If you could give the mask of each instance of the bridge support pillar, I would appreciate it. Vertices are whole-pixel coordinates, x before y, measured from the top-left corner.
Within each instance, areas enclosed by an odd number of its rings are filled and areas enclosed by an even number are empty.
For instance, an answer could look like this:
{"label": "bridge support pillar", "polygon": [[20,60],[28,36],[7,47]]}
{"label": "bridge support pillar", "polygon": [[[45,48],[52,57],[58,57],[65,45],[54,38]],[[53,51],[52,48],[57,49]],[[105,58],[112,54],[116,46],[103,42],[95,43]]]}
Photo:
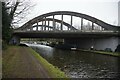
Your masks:
{"label": "bridge support pillar", "polygon": [[15,36],[15,34],[9,42],[9,44],[15,45],[19,45],[20,43],[20,37],[19,36]]}

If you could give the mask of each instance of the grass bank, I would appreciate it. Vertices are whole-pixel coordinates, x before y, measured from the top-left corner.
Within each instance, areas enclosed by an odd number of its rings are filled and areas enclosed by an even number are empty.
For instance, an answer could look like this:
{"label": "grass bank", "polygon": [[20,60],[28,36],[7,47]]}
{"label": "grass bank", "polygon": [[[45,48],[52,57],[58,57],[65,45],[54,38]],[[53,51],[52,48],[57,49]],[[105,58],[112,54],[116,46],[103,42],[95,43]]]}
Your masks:
{"label": "grass bank", "polygon": [[[7,49],[3,50],[2,53],[2,77],[4,78],[12,76],[11,75],[11,73],[13,73],[15,69],[15,66],[17,66],[17,67],[21,65],[17,65],[17,61],[19,57],[20,56],[16,54],[19,53],[19,49],[18,48],[20,47],[16,46],[8,46]],[[19,74],[20,74],[20,73],[19,72]]]}
{"label": "grass bank", "polygon": [[111,52],[99,51],[91,50],[87,50],[79,49],[80,51],[91,52],[99,54],[108,55],[118,57],[120,57],[120,53],[116,52]]}
{"label": "grass bank", "polygon": [[[2,63],[3,67],[2,70],[3,68],[3,73],[2,77],[5,78],[43,78],[43,76],[44,76],[42,72],[40,72],[40,71],[41,69],[47,71],[46,72],[46,74],[48,74],[50,78],[61,78],[68,79],[64,72],[61,71],[61,70],[49,63],[36,52],[31,48],[27,47],[14,46],[10,46],[5,50],[4,50],[2,54],[3,54],[3,59]],[[39,68],[37,67],[38,65],[36,64],[40,63],[42,65],[40,66],[44,68],[45,69],[40,68],[42,69]],[[37,70],[39,69],[40,69],[40,70]]]}
{"label": "grass bank", "polygon": [[31,51],[31,52],[39,61],[44,67],[48,72],[51,77],[54,78],[67,78],[65,79],[69,78],[64,74],[66,73],[63,72],[58,68],[49,63],[48,61],[43,58],[36,52],[31,48],[28,49]]}

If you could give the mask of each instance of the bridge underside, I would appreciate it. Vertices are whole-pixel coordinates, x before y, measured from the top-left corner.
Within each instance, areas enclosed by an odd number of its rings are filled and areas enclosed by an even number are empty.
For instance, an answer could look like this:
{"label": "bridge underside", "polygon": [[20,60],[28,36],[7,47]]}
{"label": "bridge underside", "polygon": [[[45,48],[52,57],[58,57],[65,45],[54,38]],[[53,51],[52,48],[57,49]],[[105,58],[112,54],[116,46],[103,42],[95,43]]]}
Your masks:
{"label": "bridge underside", "polygon": [[20,38],[53,38],[60,39],[64,39],[64,41],[65,43],[73,45],[79,48],[86,49],[90,49],[92,45],[95,48],[93,49],[100,50],[106,50],[104,49],[109,48],[113,51],[115,51],[116,47],[120,44],[120,35],[119,33],[111,32],[69,32],[65,31],[59,32],[52,31],[46,32],[47,31],[36,32],[32,31],[34,32],[18,32],[13,34],[13,36],[17,36],[16,37],[18,36]]}

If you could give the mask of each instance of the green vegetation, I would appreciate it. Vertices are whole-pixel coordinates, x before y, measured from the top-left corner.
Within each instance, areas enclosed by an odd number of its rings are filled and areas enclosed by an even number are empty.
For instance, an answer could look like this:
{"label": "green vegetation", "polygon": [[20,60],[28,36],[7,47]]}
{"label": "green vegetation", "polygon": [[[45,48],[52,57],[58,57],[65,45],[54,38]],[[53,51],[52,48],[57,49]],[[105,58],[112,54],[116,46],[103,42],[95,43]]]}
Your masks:
{"label": "green vegetation", "polygon": [[67,78],[67,77],[64,72],[60,71],[60,69],[56,67],[55,67],[51,64],[49,63],[37,53],[33,50],[30,48],[31,52],[42,64],[46,69],[47,70],[48,70],[49,75],[54,78]]}
{"label": "green vegetation", "polygon": [[[49,63],[37,53],[32,49],[28,47],[12,46],[7,46],[9,47],[5,50],[3,50],[3,54],[2,57],[3,55],[2,66],[3,64],[2,68],[3,70],[2,75],[3,73],[2,77],[5,78],[25,78],[29,77],[27,78],[36,77],[40,78],[44,77],[41,72],[41,74],[40,74],[38,69],[35,70],[34,68],[36,68],[36,66],[39,62],[41,65],[41,68],[42,66],[45,70],[46,74],[47,75],[51,78],[61,78],[68,79],[64,72],[61,71],[61,70]],[[31,56],[34,56],[32,59]],[[30,66],[29,68],[27,67]],[[35,60],[36,58],[37,60]],[[35,61],[39,61],[37,62]]]}
{"label": "green vegetation", "polygon": [[3,2],[2,3],[2,48],[5,49],[7,48],[7,44],[8,44],[11,37],[12,32],[11,25],[11,20],[9,14],[7,10],[6,4]]}
{"label": "green vegetation", "polygon": [[2,5],[2,47],[3,51],[5,49],[7,49],[7,47],[9,44],[10,39],[11,39],[14,28],[17,27],[16,24],[18,25],[18,24],[23,18],[21,17],[25,16],[22,14],[26,14],[25,13],[29,8],[30,7],[22,4],[26,2],[23,1],[23,2],[16,0],[12,1],[14,0],[6,0],[4,1],[0,1],[0,2]]}
{"label": "green vegetation", "polygon": [[[2,75],[3,73],[2,77],[10,76],[11,72],[13,72],[15,68],[14,66],[17,64],[16,61],[19,56],[18,54],[17,56],[18,50],[19,49],[15,46],[8,46],[8,48],[4,50],[3,50],[2,54],[3,52],[2,56],[3,60],[2,58]],[[21,65],[16,65],[19,66]],[[14,50],[14,54],[13,52]]]}
{"label": "green vegetation", "polygon": [[120,57],[120,53],[115,52],[111,52],[99,51],[92,51],[94,52],[104,54],[109,55],[116,56]]}
{"label": "green vegetation", "polygon": [[84,51],[96,53],[107,55],[116,56],[116,57],[120,57],[120,53],[116,52],[109,52],[101,51],[89,50],[85,50],[81,49],[79,50]]}

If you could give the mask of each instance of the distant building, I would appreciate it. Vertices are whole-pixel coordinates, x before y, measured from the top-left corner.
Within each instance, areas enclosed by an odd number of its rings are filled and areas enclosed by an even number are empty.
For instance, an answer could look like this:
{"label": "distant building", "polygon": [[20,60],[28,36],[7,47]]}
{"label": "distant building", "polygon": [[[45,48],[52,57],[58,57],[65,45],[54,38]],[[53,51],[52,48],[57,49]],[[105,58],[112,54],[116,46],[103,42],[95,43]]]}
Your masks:
{"label": "distant building", "polygon": [[118,3],[118,26],[120,26],[120,0]]}

